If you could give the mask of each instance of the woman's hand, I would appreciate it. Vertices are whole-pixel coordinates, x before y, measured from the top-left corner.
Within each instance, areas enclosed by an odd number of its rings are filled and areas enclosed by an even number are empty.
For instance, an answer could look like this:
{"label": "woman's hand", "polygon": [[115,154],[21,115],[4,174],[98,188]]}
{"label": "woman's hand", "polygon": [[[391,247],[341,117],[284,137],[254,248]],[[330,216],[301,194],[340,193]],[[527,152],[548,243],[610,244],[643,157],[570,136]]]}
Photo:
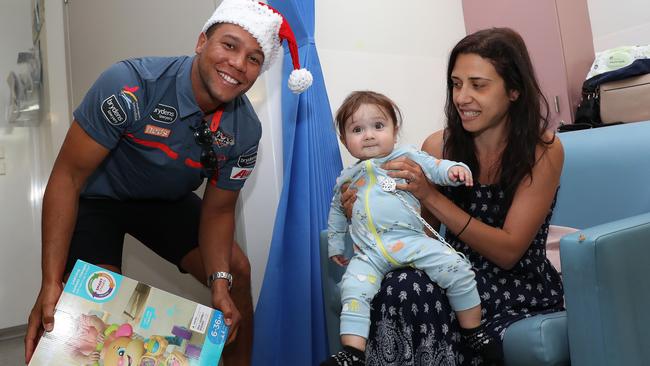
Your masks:
{"label": "woman's hand", "polygon": [[382,165],[382,168],[388,170],[388,175],[394,178],[402,178],[406,180],[406,184],[397,184],[395,188],[411,192],[415,197],[421,200],[429,195],[435,188],[427,179],[419,165],[406,157],[400,157],[398,158],[387,162]]}
{"label": "woman's hand", "polygon": [[344,209],[345,216],[350,220],[352,216],[352,211],[355,200],[356,202],[356,197],[357,189],[350,188],[350,183],[346,183],[341,186],[341,203]]}
{"label": "woman's hand", "polygon": [[349,259],[342,255],[335,255],[330,258],[333,262],[342,267],[344,267],[348,265],[349,263]]}

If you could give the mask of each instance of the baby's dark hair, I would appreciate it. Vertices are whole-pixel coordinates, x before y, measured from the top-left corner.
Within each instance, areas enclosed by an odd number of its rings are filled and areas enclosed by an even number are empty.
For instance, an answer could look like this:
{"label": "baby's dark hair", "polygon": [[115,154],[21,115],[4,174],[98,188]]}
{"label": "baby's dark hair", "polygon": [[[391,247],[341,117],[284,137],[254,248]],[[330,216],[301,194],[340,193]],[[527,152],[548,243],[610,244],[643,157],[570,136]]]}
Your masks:
{"label": "baby's dark hair", "polygon": [[399,131],[402,123],[402,115],[400,110],[394,101],[384,95],[383,94],[371,91],[354,91],[346,97],[342,104],[337,111],[335,118],[338,130],[341,137],[345,137],[345,124],[360,107],[362,105],[367,104],[379,106],[383,113],[387,113],[386,117],[390,118],[394,124],[395,131]]}

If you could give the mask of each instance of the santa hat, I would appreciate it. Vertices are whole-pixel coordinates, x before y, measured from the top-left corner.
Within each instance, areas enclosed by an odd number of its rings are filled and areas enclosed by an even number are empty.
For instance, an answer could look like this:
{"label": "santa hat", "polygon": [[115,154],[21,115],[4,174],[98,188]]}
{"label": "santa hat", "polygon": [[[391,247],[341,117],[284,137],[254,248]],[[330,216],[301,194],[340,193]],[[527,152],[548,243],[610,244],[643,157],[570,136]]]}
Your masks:
{"label": "santa hat", "polygon": [[264,62],[261,68],[261,72],[266,71],[275,60],[282,47],[281,43],[283,39],[287,41],[294,69],[290,75],[288,82],[289,89],[296,93],[300,93],[309,88],[313,81],[311,73],[306,69],[300,68],[297,45],[294,34],[285,18],[276,10],[266,4],[251,0],[223,0],[203,27],[202,32],[206,32],[213,25],[219,23],[228,23],[238,25],[250,33],[258,42],[264,54]]}

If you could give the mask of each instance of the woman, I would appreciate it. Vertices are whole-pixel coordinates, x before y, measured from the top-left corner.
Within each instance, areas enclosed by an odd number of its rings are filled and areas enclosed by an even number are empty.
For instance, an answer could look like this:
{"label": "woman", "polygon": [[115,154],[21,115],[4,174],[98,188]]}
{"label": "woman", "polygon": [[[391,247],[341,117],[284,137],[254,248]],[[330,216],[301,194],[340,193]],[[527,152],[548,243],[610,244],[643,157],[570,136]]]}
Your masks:
{"label": "woman", "polygon": [[508,28],[493,28],[469,35],[459,42],[451,52],[447,73],[448,87],[446,108],[447,128],[430,135],[423,144],[423,150],[434,156],[467,163],[471,169],[477,182],[473,187],[435,187],[429,184],[418,165],[405,159],[388,162],[384,167],[395,171],[391,175],[407,179],[409,183],[397,187],[412,192],[420,201],[430,222],[445,225],[447,242],[466,255],[473,265],[483,308],[483,321],[493,343],[485,345],[460,335],[459,327],[442,289],[436,286],[421,271],[402,269],[389,273],[373,302],[370,336],[366,353],[368,365],[466,365],[503,363],[502,338],[508,326],[524,317],[563,309],[563,291],[559,275],[545,257],[545,243],[564,158],[561,142],[548,130],[548,105],[539,88],[525,44],[517,33]]}

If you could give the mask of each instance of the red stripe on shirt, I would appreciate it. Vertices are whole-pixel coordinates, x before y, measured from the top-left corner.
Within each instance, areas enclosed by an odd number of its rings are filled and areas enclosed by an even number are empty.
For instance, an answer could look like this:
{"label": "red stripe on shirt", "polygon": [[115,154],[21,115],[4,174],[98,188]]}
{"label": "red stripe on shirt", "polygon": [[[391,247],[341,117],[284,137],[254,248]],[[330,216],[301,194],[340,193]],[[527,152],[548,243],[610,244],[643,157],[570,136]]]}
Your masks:
{"label": "red stripe on shirt", "polygon": [[[186,165],[191,167],[200,169],[204,167],[201,163],[188,158],[187,157],[184,161]],[[209,183],[215,186],[217,186],[216,185],[218,179],[218,175],[216,170],[214,174],[209,180]]]}
{"label": "red stripe on shirt", "polygon": [[136,143],[145,146],[149,147],[156,148],[162,151],[172,159],[176,160],[179,154],[174,151],[168,146],[164,144],[159,142],[136,138],[133,134],[129,134],[124,135],[131,139]]}
{"label": "red stripe on shirt", "polygon": [[186,158],[184,162],[188,166],[199,169],[203,168],[203,165],[199,162],[193,160],[189,158]]}

